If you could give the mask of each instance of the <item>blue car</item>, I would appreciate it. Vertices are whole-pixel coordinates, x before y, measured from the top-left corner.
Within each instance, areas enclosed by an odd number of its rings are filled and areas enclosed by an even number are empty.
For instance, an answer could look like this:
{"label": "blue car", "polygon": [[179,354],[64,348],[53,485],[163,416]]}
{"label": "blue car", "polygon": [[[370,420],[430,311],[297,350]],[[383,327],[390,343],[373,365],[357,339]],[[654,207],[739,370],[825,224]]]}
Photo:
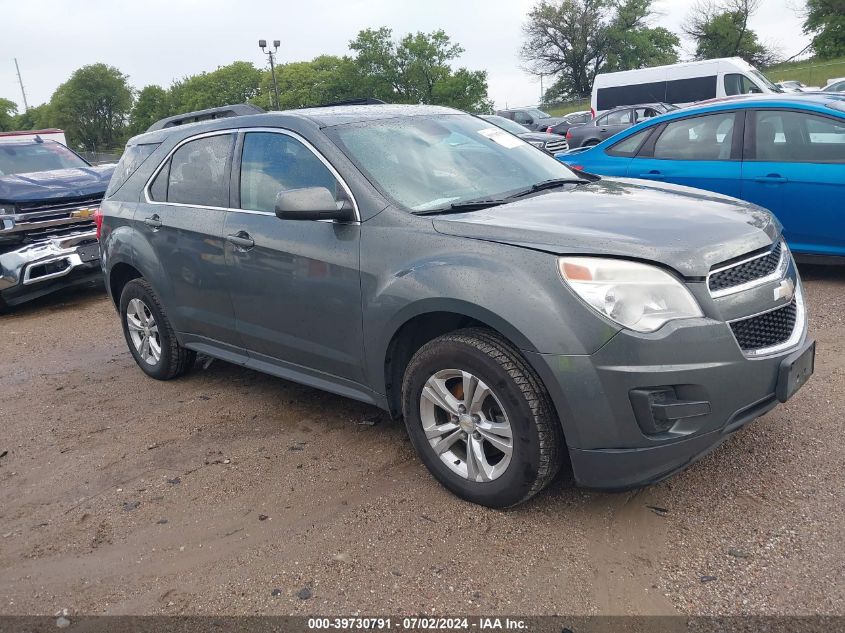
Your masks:
{"label": "blue car", "polygon": [[793,252],[811,258],[845,257],[845,95],[815,93],[760,95],[699,105],[656,117],[622,132],[593,147],[576,149],[556,156],[561,161],[577,169],[596,174],[652,180],[705,189],[749,201],[771,210],[784,225],[784,233]]}

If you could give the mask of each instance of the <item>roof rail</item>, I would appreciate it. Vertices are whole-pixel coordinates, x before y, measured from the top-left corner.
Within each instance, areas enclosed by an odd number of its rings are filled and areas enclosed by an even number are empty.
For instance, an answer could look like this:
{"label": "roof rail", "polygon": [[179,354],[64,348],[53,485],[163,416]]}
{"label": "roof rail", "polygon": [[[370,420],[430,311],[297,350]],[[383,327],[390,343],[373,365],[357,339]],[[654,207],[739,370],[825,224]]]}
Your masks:
{"label": "roof rail", "polygon": [[368,98],[357,98],[325,103],[308,107],[328,107],[341,106],[364,105],[377,105],[386,104],[386,102],[379,99],[367,97]]}
{"label": "roof rail", "polygon": [[207,121],[222,118],[241,116],[253,114],[257,114],[265,112],[262,108],[251,104],[235,104],[185,113],[161,119],[150,126],[146,131],[149,132],[191,123],[202,121]]}

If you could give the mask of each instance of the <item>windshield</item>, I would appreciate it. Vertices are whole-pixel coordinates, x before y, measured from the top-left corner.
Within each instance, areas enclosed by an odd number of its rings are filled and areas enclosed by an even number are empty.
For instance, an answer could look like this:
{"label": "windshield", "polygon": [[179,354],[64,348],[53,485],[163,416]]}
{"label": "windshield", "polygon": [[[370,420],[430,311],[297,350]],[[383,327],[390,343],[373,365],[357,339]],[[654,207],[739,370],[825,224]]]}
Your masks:
{"label": "windshield", "polygon": [[546,119],[551,118],[551,115],[541,110],[534,108],[532,108],[525,111],[530,114],[533,119]]}
{"label": "windshield", "polygon": [[45,141],[41,143],[35,142],[23,144],[14,143],[4,144],[0,143],[0,176],[54,170],[89,167],[88,163],[61,144],[54,141]]}
{"label": "windshield", "polygon": [[773,92],[780,93],[784,92],[783,88],[774,84],[764,75],[756,69],[752,69],[751,74],[756,78],[767,88]]}
{"label": "windshield", "polygon": [[482,118],[499,127],[513,134],[518,135],[524,134],[530,132],[527,128],[516,122],[506,118],[494,115],[484,116]]}
{"label": "windshield", "polygon": [[502,198],[506,195],[552,179],[579,180],[576,175],[553,157],[488,122],[469,115],[442,115],[419,117],[405,117],[337,126],[326,131],[333,140],[371,181],[379,189],[398,204],[414,211],[448,209],[452,205],[473,200]]}

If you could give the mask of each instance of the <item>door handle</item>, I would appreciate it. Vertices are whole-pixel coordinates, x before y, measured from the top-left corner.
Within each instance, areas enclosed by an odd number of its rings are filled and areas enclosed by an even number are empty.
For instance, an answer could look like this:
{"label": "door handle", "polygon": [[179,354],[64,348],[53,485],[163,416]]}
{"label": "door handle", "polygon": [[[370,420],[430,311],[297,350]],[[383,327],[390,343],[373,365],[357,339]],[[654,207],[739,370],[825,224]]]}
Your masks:
{"label": "door handle", "polygon": [[639,174],[639,178],[660,180],[664,180],[665,176],[658,170],[652,170],[646,173]]}
{"label": "door handle", "polygon": [[600,132],[603,133],[607,132],[607,128],[602,128],[601,127]]}
{"label": "door handle", "polygon": [[152,229],[156,230],[162,227],[162,223],[159,216],[155,214],[151,216],[144,219],[144,223]]}
{"label": "door handle", "polygon": [[255,242],[246,231],[240,231],[236,234],[226,236],[226,240],[235,246],[235,247],[244,252],[249,250],[255,246]]}
{"label": "door handle", "polygon": [[777,174],[768,174],[767,176],[759,177],[754,178],[755,182],[764,183],[784,183],[788,182],[788,179]]}

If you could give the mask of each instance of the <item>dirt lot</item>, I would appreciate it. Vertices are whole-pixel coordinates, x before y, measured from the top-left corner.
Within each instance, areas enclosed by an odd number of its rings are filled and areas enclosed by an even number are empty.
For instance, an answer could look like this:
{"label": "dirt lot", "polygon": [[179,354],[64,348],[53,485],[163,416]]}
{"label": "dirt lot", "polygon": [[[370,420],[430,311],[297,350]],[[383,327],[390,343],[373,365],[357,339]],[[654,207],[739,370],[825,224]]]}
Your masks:
{"label": "dirt lot", "polygon": [[576,614],[810,613],[845,614],[845,432],[845,273],[842,269],[804,268],[811,311],[811,328],[820,345],[815,378],[789,403],[749,426],[704,460],[666,482],[634,493],[607,494],[574,489],[565,476],[533,501],[505,513],[461,503],[434,482],[414,456],[401,426],[385,421],[370,427],[361,421],[379,415],[374,408],[219,362],[175,382],[160,383],[144,377],[127,351],[113,310],[102,292],[61,294],[0,317],[4,342],[0,354],[0,532],[0,614],[52,614],[65,607],[72,613],[147,614],[557,613]]}

